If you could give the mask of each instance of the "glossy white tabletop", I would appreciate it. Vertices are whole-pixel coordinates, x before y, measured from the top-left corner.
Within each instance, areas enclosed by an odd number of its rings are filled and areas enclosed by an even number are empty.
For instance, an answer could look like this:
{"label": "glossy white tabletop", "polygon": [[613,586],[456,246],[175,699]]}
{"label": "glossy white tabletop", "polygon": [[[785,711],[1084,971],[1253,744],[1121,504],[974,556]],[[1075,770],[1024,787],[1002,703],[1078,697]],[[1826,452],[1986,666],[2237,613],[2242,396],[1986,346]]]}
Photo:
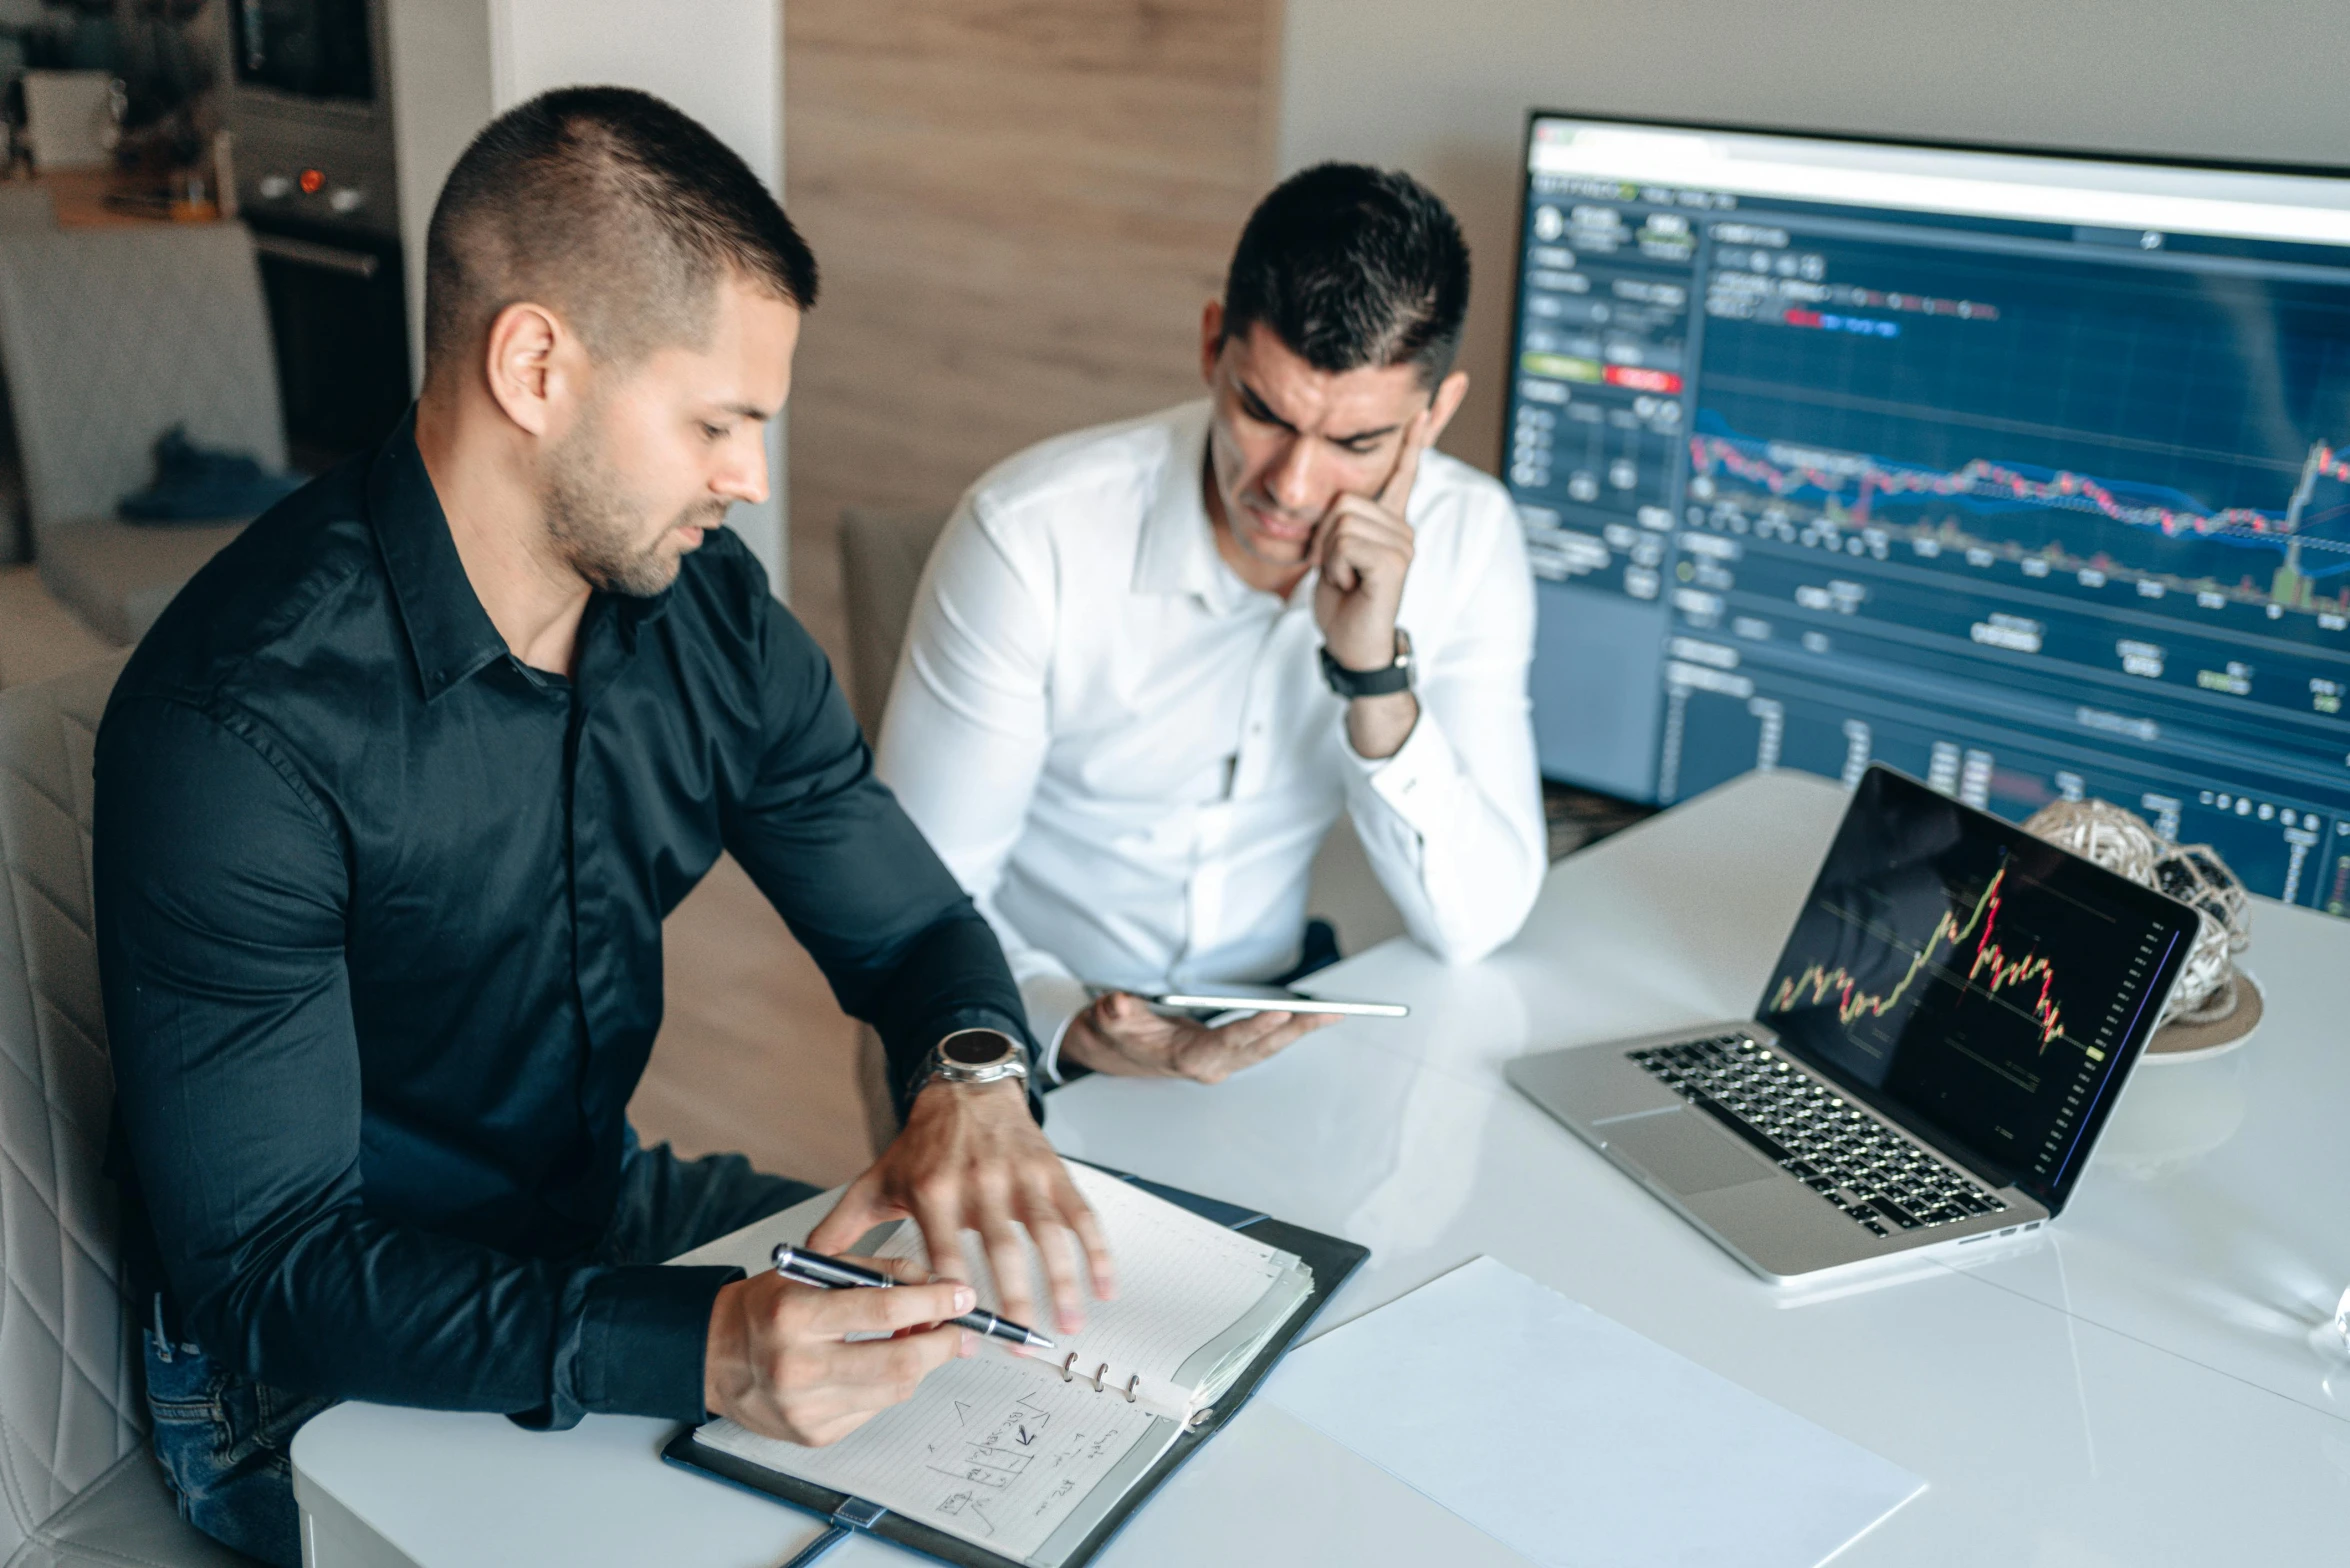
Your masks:
{"label": "glossy white tabletop", "polygon": [[[1091,1078],[1053,1096],[1049,1131],[1064,1150],[1353,1238],[1374,1253],[1316,1328],[1367,1311],[1484,1252],[1929,1479],[1929,1489],[1837,1559],[1842,1564],[2350,1562],[2350,1367],[2310,1339],[2350,1276],[2350,1179],[2337,1130],[2349,1121],[2350,923],[2263,903],[2248,960],[2267,988],[2267,1019],[2246,1046],[2208,1061],[2141,1066],[2128,1087],[2072,1206],[2045,1239],[1960,1269],[1926,1265],[1899,1282],[1817,1298],[1766,1287],[1505,1086],[1499,1064],[1523,1053],[1748,1012],[1845,801],[1835,786],[1795,774],[1753,775],[1561,862],[1521,938],[1487,964],[1450,971],[1399,940],[1315,977],[1322,993],[1410,1002],[1410,1020],[1349,1020],[1221,1087]],[[540,1560],[551,1529],[568,1563],[773,1564],[815,1531],[802,1516],[659,1466],[657,1424],[603,1419],[550,1439],[496,1420],[343,1405],[296,1439],[297,1468],[417,1563]],[[1187,1466],[1100,1559],[1109,1568],[1216,1561],[1516,1563],[1520,1558],[1261,1401]],[[894,1549],[859,1539],[827,1563],[912,1561]],[[1463,1347],[1464,1378],[1507,1376]]]}

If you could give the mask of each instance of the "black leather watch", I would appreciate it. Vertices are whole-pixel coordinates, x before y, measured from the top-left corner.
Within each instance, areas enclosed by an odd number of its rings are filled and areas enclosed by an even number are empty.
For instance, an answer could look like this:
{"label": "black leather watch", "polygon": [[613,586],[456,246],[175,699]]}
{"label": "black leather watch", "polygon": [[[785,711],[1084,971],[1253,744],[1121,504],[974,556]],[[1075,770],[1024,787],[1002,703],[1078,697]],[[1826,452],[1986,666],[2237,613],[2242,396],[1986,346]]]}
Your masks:
{"label": "black leather watch", "polygon": [[940,1081],[961,1084],[984,1084],[1010,1079],[1027,1080],[1029,1071],[1025,1053],[1016,1041],[994,1029],[966,1029],[950,1035],[933,1047],[925,1067],[923,1082]]}
{"label": "black leather watch", "polygon": [[1367,671],[1354,671],[1340,664],[1325,645],[1320,651],[1320,663],[1326,681],[1339,696],[1348,700],[1393,694],[1410,688],[1413,677],[1412,645],[1408,632],[1399,626],[1395,632],[1394,660],[1385,668]]}

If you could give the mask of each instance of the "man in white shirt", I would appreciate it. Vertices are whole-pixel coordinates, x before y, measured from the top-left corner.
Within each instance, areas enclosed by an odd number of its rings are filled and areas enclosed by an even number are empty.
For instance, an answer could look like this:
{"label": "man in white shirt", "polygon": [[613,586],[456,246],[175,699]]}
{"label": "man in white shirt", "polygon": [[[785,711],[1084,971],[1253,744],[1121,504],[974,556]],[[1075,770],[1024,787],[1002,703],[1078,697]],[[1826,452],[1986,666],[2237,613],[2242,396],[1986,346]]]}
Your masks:
{"label": "man in white shirt", "polygon": [[1452,362],[1469,294],[1468,250],[1444,205],[1406,175],[1331,163],[1297,174],[1265,199],[1242,232],[1223,296],[1202,314],[1204,401],[1045,442],[1000,464],[968,492],[937,545],[920,588],[878,746],[881,775],[996,927],[1053,1076],[1070,1068],[1218,1080],[1330,1020],[1322,1015],[1264,1012],[1217,1028],[1154,1013],[1133,994],[1281,977],[1299,965],[1311,861],[1342,809],[1349,813],[1375,872],[1418,942],[1451,963],[1479,959],[1517,932],[1545,869],[1545,836],[1525,689],[1535,612],[1519,527],[1505,490],[1492,478],[1430,449],[1468,389]]}

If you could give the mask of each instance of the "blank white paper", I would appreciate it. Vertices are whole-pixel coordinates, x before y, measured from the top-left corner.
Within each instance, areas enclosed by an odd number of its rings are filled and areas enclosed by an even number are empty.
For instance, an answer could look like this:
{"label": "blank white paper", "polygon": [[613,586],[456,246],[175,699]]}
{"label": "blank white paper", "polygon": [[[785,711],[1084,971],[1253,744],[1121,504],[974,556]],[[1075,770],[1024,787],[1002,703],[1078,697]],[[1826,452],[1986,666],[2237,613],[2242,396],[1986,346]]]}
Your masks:
{"label": "blank white paper", "polygon": [[1488,1258],[1481,1258],[1293,1352],[1265,1385],[1262,1395],[1532,1560],[1560,1568],[1814,1568],[1925,1487],[1923,1480]]}

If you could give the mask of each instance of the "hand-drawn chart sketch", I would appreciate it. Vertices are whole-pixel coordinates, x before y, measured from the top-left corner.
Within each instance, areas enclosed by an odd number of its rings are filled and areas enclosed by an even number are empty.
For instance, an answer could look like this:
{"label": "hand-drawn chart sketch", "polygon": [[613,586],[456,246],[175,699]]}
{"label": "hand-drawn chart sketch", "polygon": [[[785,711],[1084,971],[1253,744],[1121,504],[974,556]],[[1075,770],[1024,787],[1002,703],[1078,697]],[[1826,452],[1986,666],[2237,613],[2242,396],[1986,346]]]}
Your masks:
{"label": "hand-drawn chart sketch", "polygon": [[920,1406],[895,1406],[832,1448],[789,1450],[792,1472],[975,1540],[1016,1558],[1030,1554],[1159,1420],[1148,1408],[1093,1389],[1087,1380],[1039,1379],[1034,1368],[995,1354],[948,1363],[925,1382],[938,1393]]}

